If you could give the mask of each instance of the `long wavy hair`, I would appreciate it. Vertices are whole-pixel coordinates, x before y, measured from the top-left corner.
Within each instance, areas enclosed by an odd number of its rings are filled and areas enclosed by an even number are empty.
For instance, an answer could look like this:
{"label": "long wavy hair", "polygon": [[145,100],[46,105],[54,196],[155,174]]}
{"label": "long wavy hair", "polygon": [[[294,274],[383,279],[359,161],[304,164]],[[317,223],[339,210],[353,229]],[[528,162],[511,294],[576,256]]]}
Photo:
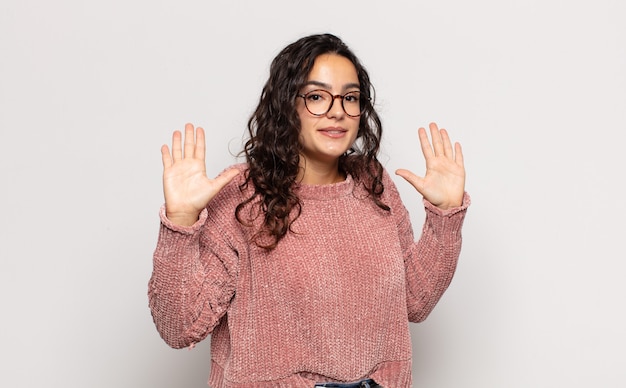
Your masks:
{"label": "long wavy hair", "polygon": [[[301,144],[299,140],[301,125],[296,108],[297,95],[306,83],[316,58],[324,54],[337,54],[350,60],[356,69],[361,91],[367,98],[364,103],[364,112],[360,117],[359,129],[355,143],[339,160],[339,170],[352,176],[355,182],[363,185],[376,205],[386,211],[390,208],[379,200],[384,190],[382,181],[383,167],[377,158],[382,134],[381,120],[374,109],[374,89],[367,72],[353,52],[336,35],[322,34],[304,37],[287,46],[271,62],[269,78],[263,88],[258,105],[248,122],[249,137],[243,149],[248,165],[245,182],[240,187],[242,191],[251,185],[254,190],[252,195],[237,206],[236,217],[241,224],[251,226],[256,217],[263,217],[262,226],[255,233],[253,239],[257,246],[270,250],[291,230],[291,224],[301,215],[301,202],[295,191],[300,164]],[[244,216],[244,209],[250,204],[258,204],[258,208]]]}

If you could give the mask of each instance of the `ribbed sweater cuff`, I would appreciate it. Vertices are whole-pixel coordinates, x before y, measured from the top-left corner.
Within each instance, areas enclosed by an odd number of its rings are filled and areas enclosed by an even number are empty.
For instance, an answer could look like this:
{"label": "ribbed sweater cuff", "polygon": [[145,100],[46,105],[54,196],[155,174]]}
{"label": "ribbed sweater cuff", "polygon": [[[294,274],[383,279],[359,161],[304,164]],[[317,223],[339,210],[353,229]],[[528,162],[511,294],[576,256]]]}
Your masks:
{"label": "ribbed sweater cuff", "polygon": [[471,203],[471,199],[468,193],[464,193],[463,201],[461,206],[445,210],[440,209],[425,199],[423,200],[427,215],[427,222],[433,230],[434,234],[439,241],[446,239],[450,242],[455,242],[461,239],[461,230],[467,209]]}
{"label": "ribbed sweater cuff", "polygon": [[159,213],[161,224],[172,231],[184,234],[192,234],[196,232],[203,226],[207,219],[208,215],[207,209],[203,209],[200,214],[197,222],[190,226],[183,226],[172,223],[166,216],[166,207],[164,203],[160,209]]}
{"label": "ribbed sweater cuff", "polygon": [[443,210],[434,205],[430,202],[424,198],[423,201],[425,208],[429,211],[440,216],[449,217],[454,215],[462,211],[466,210],[471,203],[471,199],[468,193],[465,191],[463,198],[461,206],[456,207],[445,210]]}

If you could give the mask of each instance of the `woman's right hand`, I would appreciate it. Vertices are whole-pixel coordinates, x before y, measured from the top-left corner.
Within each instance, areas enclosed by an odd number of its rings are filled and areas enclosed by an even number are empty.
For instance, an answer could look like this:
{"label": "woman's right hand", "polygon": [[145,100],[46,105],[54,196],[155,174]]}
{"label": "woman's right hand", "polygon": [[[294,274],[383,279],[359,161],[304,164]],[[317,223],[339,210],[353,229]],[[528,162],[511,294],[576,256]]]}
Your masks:
{"label": "woman's right hand", "polygon": [[193,225],[198,219],[200,213],[214,196],[240,172],[235,169],[227,170],[214,179],[209,179],[206,174],[205,155],[205,137],[204,130],[199,127],[195,130],[193,124],[185,124],[184,146],[183,144],[181,132],[176,130],[173,134],[171,155],[167,144],[161,147],[163,166],[163,184],[167,218],[175,224],[186,226]]}

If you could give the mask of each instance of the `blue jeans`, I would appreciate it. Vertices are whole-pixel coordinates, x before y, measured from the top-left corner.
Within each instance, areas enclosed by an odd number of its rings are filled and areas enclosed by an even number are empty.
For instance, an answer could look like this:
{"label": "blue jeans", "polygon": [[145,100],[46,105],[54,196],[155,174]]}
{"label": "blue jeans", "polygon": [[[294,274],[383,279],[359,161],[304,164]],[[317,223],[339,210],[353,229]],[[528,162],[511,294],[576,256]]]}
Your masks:
{"label": "blue jeans", "polygon": [[356,382],[352,383],[318,383],[314,386],[320,388],[324,387],[329,388],[383,388],[371,379],[367,379]]}

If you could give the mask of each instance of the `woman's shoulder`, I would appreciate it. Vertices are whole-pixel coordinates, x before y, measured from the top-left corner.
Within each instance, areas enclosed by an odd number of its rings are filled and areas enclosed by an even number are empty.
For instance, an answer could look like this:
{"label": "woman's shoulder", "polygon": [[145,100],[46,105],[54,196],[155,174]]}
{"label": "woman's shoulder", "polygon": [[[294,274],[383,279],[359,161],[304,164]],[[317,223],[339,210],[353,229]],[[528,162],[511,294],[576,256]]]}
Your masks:
{"label": "woman's shoulder", "polygon": [[[385,190],[389,187],[391,190],[396,191],[396,187],[394,182],[390,174],[384,165],[380,164],[376,165],[373,161],[372,164],[369,168],[373,175],[368,174],[365,168],[361,168],[356,172],[359,177],[358,181],[359,179],[364,184],[370,186],[373,184],[374,179],[378,178],[382,184]],[[376,172],[379,167],[380,169],[380,175]]]}

